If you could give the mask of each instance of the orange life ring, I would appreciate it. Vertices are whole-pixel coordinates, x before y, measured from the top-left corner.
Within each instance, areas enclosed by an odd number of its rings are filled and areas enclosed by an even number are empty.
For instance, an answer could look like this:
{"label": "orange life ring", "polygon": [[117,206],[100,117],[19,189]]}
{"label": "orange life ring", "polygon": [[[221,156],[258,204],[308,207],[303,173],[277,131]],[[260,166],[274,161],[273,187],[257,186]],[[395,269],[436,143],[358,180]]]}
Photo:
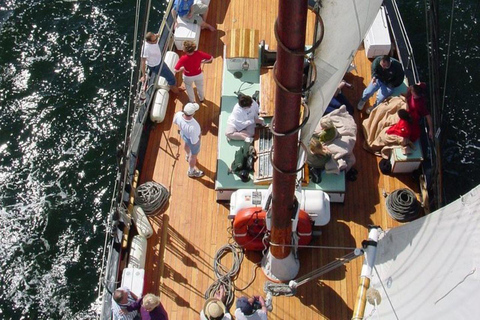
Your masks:
{"label": "orange life ring", "polygon": [[[233,236],[238,245],[239,245],[247,250],[256,251],[262,251],[265,247],[265,245],[268,246],[268,242],[264,245],[263,240],[264,236],[267,231],[266,222],[266,212],[260,207],[253,207],[249,208],[245,208],[238,211],[234,219],[233,226]],[[309,215],[304,211],[300,209],[297,229],[297,233],[299,236],[299,245],[305,245],[311,242],[312,236],[312,224]]]}

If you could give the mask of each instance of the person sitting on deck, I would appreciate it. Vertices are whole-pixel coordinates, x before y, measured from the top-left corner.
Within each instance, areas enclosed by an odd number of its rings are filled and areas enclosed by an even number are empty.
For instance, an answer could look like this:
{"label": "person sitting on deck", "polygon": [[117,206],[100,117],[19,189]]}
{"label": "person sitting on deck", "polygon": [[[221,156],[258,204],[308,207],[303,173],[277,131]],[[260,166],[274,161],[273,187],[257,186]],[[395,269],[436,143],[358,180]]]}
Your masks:
{"label": "person sitting on deck", "polygon": [[126,307],[134,303],[138,298],[135,294],[125,287],[120,287],[113,292],[112,299],[113,299],[112,304],[112,311],[114,320],[135,320],[140,319],[138,312],[134,310],[130,312],[127,311]]}
{"label": "person sitting on deck", "polygon": [[200,320],[231,320],[232,316],[228,312],[225,307],[226,297],[225,288],[222,284],[219,289],[215,293],[214,297],[207,299],[205,303],[203,308],[200,313]]}
{"label": "person sitting on deck", "polygon": [[337,131],[330,117],[322,117],[320,121],[320,125],[322,130],[317,134],[316,135],[319,141],[324,144],[328,143],[334,140],[337,136]]}
{"label": "person sitting on deck", "polygon": [[400,62],[386,55],[380,56],[374,59],[371,66],[372,78],[368,86],[363,92],[362,97],[357,106],[357,110],[362,110],[367,100],[376,92],[380,90],[377,94],[376,102],[373,106],[367,109],[366,113],[370,114],[373,109],[380,103],[392,94],[394,89],[402,84],[405,76],[403,68]]}
{"label": "person sitting on deck", "polygon": [[217,31],[214,27],[206,22],[208,11],[208,5],[200,1],[195,3],[194,4],[194,0],[175,0],[172,11],[172,15],[174,19],[175,23],[175,27],[177,27],[177,23],[176,21],[177,15],[179,16],[186,22],[200,25],[202,29],[207,29],[211,31]]}
{"label": "person sitting on deck", "polygon": [[259,116],[259,104],[248,95],[240,95],[238,102],[234,107],[232,112],[229,116],[225,133],[227,138],[233,140],[244,140],[247,142],[252,142],[255,131],[256,124],[264,125],[264,119]]}
{"label": "person sitting on deck", "polygon": [[354,110],[354,108],[342,92],[342,88],[346,87],[350,89],[353,89],[353,85],[349,83],[344,80],[342,80],[338,86],[333,98],[332,98],[323,115],[325,116],[326,115],[335,110],[340,108],[343,105],[345,105],[347,110],[349,114],[353,116]]}
{"label": "person sitting on deck", "polygon": [[386,132],[387,134],[396,135],[400,136],[404,138],[410,139],[412,120],[408,111],[404,109],[398,109],[397,113],[400,119],[397,123],[391,126]]}
{"label": "person sitting on deck", "polygon": [[249,298],[244,296],[239,298],[238,298],[236,303],[235,318],[238,320],[267,320],[267,313],[268,311],[266,307],[264,298],[261,296],[256,296]]}
{"label": "person sitting on deck", "polygon": [[152,294],[146,294],[144,297],[139,299],[131,305],[127,306],[127,311],[139,310],[142,320],[169,320],[168,315],[166,311],[160,301],[159,297]]}

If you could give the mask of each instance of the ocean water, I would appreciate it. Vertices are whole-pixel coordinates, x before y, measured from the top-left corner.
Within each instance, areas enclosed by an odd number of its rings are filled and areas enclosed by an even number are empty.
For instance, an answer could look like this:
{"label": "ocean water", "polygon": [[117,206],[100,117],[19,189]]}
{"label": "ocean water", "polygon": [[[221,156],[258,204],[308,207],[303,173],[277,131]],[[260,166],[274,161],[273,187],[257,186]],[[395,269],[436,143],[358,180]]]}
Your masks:
{"label": "ocean water", "polygon": [[[116,148],[123,139],[130,73],[135,2],[124,0],[111,1],[75,0],[2,0],[0,4],[0,257],[0,319],[95,319],[95,305],[106,221],[116,170]],[[478,1],[457,0],[454,29],[444,121],[442,127],[445,138],[444,154],[445,182],[448,200],[452,201],[479,182],[479,113],[478,108],[479,56]],[[421,74],[426,74],[426,52],[423,1],[399,1],[414,47]],[[442,45],[447,43],[451,1],[442,1]],[[150,25],[156,27],[159,23],[162,1],[154,1]]]}
{"label": "ocean water", "polygon": [[[454,201],[480,183],[480,117],[480,110],[479,106],[480,96],[480,0],[443,0],[439,2],[440,49],[440,71],[442,84],[446,81],[441,124],[439,125],[441,132],[440,137],[442,152],[444,204]],[[415,58],[420,75],[422,81],[428,82],[428,58],[425,16],[425,2],[417,0],[403,0],[397,2],[415,54]]]}

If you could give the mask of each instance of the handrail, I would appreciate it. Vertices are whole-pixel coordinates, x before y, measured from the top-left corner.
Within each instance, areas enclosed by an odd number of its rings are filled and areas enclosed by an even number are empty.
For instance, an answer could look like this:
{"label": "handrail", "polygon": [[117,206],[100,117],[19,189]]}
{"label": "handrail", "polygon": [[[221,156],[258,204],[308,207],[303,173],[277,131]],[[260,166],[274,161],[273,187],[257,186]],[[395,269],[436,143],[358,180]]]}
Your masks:
{"label": "handrail", "polygon": [[[127,127],[131,116],[132,122],[129,133],[125,135],[124,144],[124,153],[120,162],[117,171],[111,203],[106,224],[105,242],[102,259],[102,266],[100,272],[98,288],[98,300],[102,305],[102,309],[106,309],[106,305],[108,305],[112,300],[107,298],[108,289],[108,285],[103,281],[108,278],[107,273],[109,271],[111,263],[116,263],[116,261],[112,261],[113,246],[115,241],[114,229],[115,220],[119,220],[115,216],[117,211],[123,204],[123,196],[126,186],[131,183],[131,172],[137,168],[135,164],[131,165],[132,160],[138,159],[138,143],[142,137],[143,130],[134,130],[137,128],[143,128],[146,122],[156,87],[154,85],[157,81],[159,74],[149,80],[149,84],[145,100],[134,99],[134,110],[132,114],[127,111]],[[159,44],[163,50],[162,55],[173,48],[173,25],[174,21],[171,12],[174,0],[169,0],[159,30]],[[131,91],[138,95],[141,90],[137,90],[141,84],[137,80],[135,90]],[[101,319],[106,319],[104,311],[109,310],[101,310],[99,317]],[[140,61],[141,49],[136,60]],[[143,41],[143,33],[140,40],[135,39],[132,41]],[[133,67],[139,68],[140,63]],[[137,149],[133,149],[134,145],[136,145]],[[131,159],[133,155],[136,159]],[[137,71],[137,79],[139,74]]]}
{"label": "handrail", "polygon": [[[414,56],[412,47],[397,4],[395,0],[390,0],[384,2],[387,12],[389,16],[389,20],[392,25],[392,29],[400,31],[401,39],[395,39],[396,44],[399,48],[398,52],[399,58],[402,63],[411,73],[405,72],[410,85],[414,84],[419,82],[419,77],[417,68]],[[394,35],[398,35],[398,33],[394,32]]]}

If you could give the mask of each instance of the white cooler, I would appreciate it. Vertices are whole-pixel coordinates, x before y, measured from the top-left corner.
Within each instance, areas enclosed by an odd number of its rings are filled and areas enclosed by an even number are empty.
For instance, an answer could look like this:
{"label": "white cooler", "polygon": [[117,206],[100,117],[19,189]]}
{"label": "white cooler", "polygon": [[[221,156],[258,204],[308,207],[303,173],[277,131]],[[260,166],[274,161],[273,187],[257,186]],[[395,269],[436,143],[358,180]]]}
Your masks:
{"label": "white cooler", "polygon": [[183,49],[183,42],[187,40],[194,41],[198,47],[201,30],[201,28],[198,24],[194,24],[183,21],[182,17],[177,17],[177,21],[178,25],[174,33],[174,38],[176,49],[182,51]]}
{"label": "white cooler", "polygon": [[367,58],[373,58],[382,55],[389,55],[391,47],[391,43],[388,26],[388,22],[386,18],[385,11],[384,7],[380,7],[380,9],[371,27],[367,33],[365,37],[364,42],[365,51]]}
{"label": "white cooler", "polygon": [[144,278],[145,269],[130,268],[123,269],[121,286],[129,289],[138,297],[143,297]]}

